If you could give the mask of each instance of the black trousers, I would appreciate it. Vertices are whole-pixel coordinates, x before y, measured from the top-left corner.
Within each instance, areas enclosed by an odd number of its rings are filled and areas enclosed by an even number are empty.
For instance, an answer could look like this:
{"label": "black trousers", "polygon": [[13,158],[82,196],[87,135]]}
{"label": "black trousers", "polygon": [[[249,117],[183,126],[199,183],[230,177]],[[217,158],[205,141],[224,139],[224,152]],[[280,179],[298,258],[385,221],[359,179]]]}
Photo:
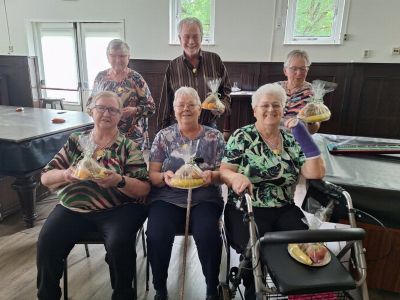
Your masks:
{"label": "black trousers", "polygon": [[112,299],[133,299],[134,293],[132,286],[136,263],[135,237],[138,231],[142,226],[147,216],[147,209],[144,205],[136,204],[128,204],[102,212],[84,213],[79,213],[70,210],[58,204],[48,217],[39,235],[37,246],[37,264],[38,274],[37,278],[38,296],[40,300],[60,299],[61,293],[59,282],[63,273],[63,261],[77,242],[88,231],[98,231],[103,233],[107,255],[113,291]]}
{"label": "black trousers", "polygon": [[[153,284],[156,291],[161,294],[167,294],[167,285],[168,269],[174,240],[176,233],[184,234],[186,214],[186,208],[181,207],[162,201],[154,201],[149,208],[149,215],[147,227],[147,242],[149,259],[153,274]],[[218,276],[220,267],[222,247],[222,243],[219,226],[219,221],[222,211],[222,207],[215,203],[211,202],[203,202],[191,208],[190,219],[190,229],[196,244],[199,258],[206,281],[207,289],[207,295],[216,295],[219,282]]]}
{"label": "black trousers", "polygon": [[[254,216],[260,237],[267,232],[277,231],[298,230],[308,229],[308,227],[301,219],[305,217],[301,210],[296,205],[292,204],[277,208],[253,208]],[[224,217],[225,224],[228,243],[238,253],[244,255],[246,250],[249,239],[249,225],[243,223],[243,212],[236,209],[233,205],[227,204],[225,208]],[[255,294],[254,279],[252,271],[251,260],[248,266],[248,270],[243,271],[243,284],[246,288],[245,295],[245,300],[251,300],[256,299]]]}

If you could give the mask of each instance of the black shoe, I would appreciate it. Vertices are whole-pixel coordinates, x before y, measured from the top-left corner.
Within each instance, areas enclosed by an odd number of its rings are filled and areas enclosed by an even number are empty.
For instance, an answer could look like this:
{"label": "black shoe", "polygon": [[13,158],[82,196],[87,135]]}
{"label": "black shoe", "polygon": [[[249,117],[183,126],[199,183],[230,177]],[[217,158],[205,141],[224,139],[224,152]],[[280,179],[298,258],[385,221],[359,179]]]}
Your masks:
{"label": "black shoe", "polygon": [[206,300],[219,300],[219,297],[216,295],[210,295],[212,296],[208,296],[207,295]]}
{"label": "black shoe", "polygon": [[256,300],[256,297],[254,288],[246,288],[244,294],[244,296],[245,300]]}
{"label": "black shoe", "polygon": [[168,300],[168,295],[156,293],[156,296],[155,294],[154,300]]}

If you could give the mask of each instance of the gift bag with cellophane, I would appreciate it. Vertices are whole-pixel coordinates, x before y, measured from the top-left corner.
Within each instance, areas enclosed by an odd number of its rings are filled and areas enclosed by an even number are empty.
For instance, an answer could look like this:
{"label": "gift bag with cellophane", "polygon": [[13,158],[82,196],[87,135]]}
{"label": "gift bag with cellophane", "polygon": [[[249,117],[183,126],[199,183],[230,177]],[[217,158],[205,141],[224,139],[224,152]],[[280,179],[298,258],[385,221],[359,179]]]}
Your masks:
{"label": "gift bag with cellophane", "polygon": [[219,98],[220,94],[218,92],[219,87],[221,82],[221,78],[216,78],[218,79],[208,79],[207,84],[211,91],[207,97],[202,103],[202,105],[201,105],[203,109],[212,110],[221,110],[225,107],[223,103],[221,102]]}
{"label": "gift bag with cellophane", "polygon": [[171,180],[171,185],[176,188],[185,189],[195,188],[199,187],[205,183],[202,177],[202,171],[196,163],[195,161],[195,157],[197,150],[199,140],[195,141],[191,141],[188,143],[181,145],[180,146],[177,152],[179,156],[183,159],[185,163],[177,170]]}
{"label": "gift bag with cellophane", "polygon": [[[96,157],[96,151],[97,145],[91,140],[90,135],[80,135],[78,139],[78,143],[82,149],[83,157],[76,165],[75,170],[73,176],[78,179],[83,180],[100,179],[106,177],[106,172],[105,174],[106,169],[99,164],[93,157],[95,155]],[[103,150],[97,150],[100,151],[105,151]]]}
{"label": "gift bag with cellophane", "polygon": [[313,80],[312,85],[313,95],[305,106],[305,107],[300,110],[297,117],[307,123],[323,122],[329,120],[331,116],[331,113],[328,107],[324,104],[323,99],[324,95],[335,90],[337,86],[336,83],[319,80]]}
{"label": "gift bag with cellophane", "polygon": [[[312,209],[308,210],[313,213],[305,213],[305,217],[301,220],[308,226],[310,230],[319,230],[323,222],[328,221],[333,211],[334,203],[332,199],[326,207],[322,206],[318,201],[315,200],[309,204]],[[318,264],[324,261],[326,255],[328,251],[325,245],[321,243],[315,242],[313,243],[303,243],[298,245],[301,250],[305,254],[310,258],[310,264]]]}

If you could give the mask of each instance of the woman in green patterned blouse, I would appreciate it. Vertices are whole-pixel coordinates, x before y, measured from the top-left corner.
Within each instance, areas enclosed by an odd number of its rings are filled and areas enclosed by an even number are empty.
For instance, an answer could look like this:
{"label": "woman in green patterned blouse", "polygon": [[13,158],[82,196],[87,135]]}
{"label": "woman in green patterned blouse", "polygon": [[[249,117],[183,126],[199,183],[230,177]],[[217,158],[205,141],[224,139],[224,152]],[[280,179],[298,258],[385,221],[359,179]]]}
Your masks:
{"label": "woman in green patterned blouse", "polygon": [[[63,262],[75,244],[87,232],[98,231],[103,234],[110,272],[113,291],[112,299],[134,299],[132,284],[135,268],[136,253],[135,248],[135,236],[147,217],[147,209],[140,199],[148,194],[150,190],[146,165],[138,145],[118,131],[117,125],[121,117],[122,108],[118,96],[111,92],[101,92],[95,96],[90,107],[90,113],[94,121],[94,129],[87,132],[73,133],[64,146],[48,164],[43,170],[41,180],[44,185],[53,189],[57,188],[60,202],[48,217],[40,233],[38,241],[37,262],[38,273],[37,282],[39,299],[60,299],[61,293],[59,282],[63,272]],[[83,157],[83,150],[81,145],[78,141],[80,136],[88,137],[97,147],[92,156],[104,170],[105,177],[101,179],[79,180],[75,178],[74,167]]]}
{"label": "woman in green patterned blouse", "polygon": [[[304,216],[300,209],[294,204],[294,193],[300,174],[309,179],[321,179],[325,173],[324,163],[317,147],[302,123],[292,121],[288,126],[292,133],[280,128],[280,124],[286,101],[286,94],[283,88],[276,84],[266,84],[258,89],[252,97],[252,106],[256,120],[255,124],[248,125],[236,130],[227,143],[220,170],[222,180],[229,186],[228,199],[224,214],[228,240],[232,247],[239,253],[244,253],[249,237],[248,226],[243,223],[243,213],[235,209],[235,205],[242,193],[248,189],[252,196],[255,219],[257,224],[260,236],[269,231],[295,230],[308,228],[301,220]],[[254,290],[254,283],[252,272],[246,272],[243,279],[246,290],[245,299],[255,299]]]}

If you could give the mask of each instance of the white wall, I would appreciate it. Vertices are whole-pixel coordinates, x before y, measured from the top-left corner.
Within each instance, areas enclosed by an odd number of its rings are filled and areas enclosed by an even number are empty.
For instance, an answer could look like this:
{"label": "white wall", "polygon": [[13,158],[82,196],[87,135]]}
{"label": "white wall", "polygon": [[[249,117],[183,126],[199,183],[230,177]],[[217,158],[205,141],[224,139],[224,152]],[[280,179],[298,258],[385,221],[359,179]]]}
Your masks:
{"label": "white wall", "polygon": [[[219,53],[224,61],[283,61],[286,53],[295,48],[301,48],[308,51],[313,61],[326,62],[371,62],[400,63],[400,56],[391,56],[392,47],[400,47],[400,19],[398,15],[400,11],[400,0],[350,0],[350,6],[347,32],[350,38],[343,45],[321,46],[283,46],[284,27],[279,28],[275,25],[280,23],[284,26],[285,0],[216,0],[216,28],[215,35],[216,45],[203,48]],[[182,53],[179,46],[168,45],[169,0],[81,0],[73,1],[51,0],[6,0],[12,45],[14,46],[14,54],[29,55],[27,28],[30,21],[82,21],[125,20],[127,42],[133,47],[133,57],[145,59],[170,59]],[[7,34],[3,1],[0,1],[0,54],[7,54],[9,43]],[[362,58],[363,49],[372,50],[372,55],[369,59]]]}

